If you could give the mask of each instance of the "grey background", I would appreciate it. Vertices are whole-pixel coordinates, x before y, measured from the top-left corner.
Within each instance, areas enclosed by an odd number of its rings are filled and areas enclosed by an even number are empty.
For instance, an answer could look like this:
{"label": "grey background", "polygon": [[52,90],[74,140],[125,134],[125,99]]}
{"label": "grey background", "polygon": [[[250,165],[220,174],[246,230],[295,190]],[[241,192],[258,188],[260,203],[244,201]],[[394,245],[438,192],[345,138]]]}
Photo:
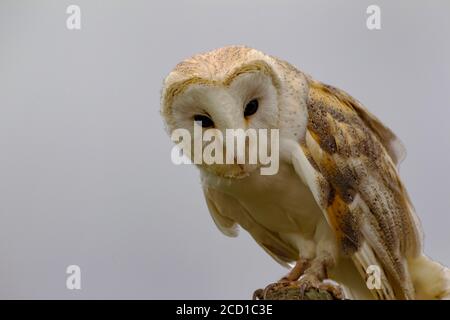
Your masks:
{"label": "grey background", "polygon": [[[249,298],[253,290],[282,276],[286,271],[275,263],[243,231],[238,239],[225,238],[214,226],[202,198],[197,169],[191,166],[174,166],[170,160],[171,142],[164,131],[159,113],[159,97],[162,80],[177,62],[195,53],[231,44],[246,44],[289,61],[320,80],[347,90],[399,134],[409,151],[400,172],[422,221],[426,237],[426,253],[450,266],[450,197],[448,189],[450,154],[449,103],[450,99],[450,2],[446,1],[199,1],[10,1],[0,0],[0,298]],[[82,268],[82,291],[67,291],[65,268],[75,263]],[[82,11],[82,30],[73,32],[66,29],[66,9],[69,4],[78,4]],[[369,31],[366,27],[366,7],[376,3],[382,8],[382,31]]]}

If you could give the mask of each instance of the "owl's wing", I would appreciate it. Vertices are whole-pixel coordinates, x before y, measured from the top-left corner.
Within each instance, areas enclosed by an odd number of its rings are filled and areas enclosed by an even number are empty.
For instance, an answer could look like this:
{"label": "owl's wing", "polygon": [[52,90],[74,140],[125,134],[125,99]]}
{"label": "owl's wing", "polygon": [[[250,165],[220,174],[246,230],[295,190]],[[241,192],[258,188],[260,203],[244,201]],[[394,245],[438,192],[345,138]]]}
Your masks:
{"label": "owl's wing", "polygon": [[292,159],[295,169],[309,187],[331,226],[344,253],[351,256],[358,270],[365,276],[367,268],[372,265],[378,266],[382,271],[382,279],[381,288],[373,292],[379,299],[410,298],[414,296],[413,289],[406,265],[406,257],[415,255],[420,249],[420,236],[413,209],[407,194],[399,178],[396,165],[404,156],[403,148],[394,134],[355,100],[340,90],[311,80],[307,106],[308,110],[308,123],[305,138],[293,154]]}
{"label": "owl's wing", "polygon": [[231,237],[238,237],[239,229],[237,223],[232,219],[223,214],[223,207],[221,211],[220,205],[224,201],[220,201],[219,195],[211,188],[204,187],[203,189],[206,202],[208,208],[212,218],[214,222],[220,231],[225,235]]}
{"label": "owl's wing", "polygon": [[219,230],[227,236],[234,237],[238,235],[238,224],[247,231],[262,248],[279,263],[284,266],[288,267],[290,262],[298,260],[298,254],[296,250],[288,245],[279,238],[278,234],[267,229],[254,220],[244,207],[240,204],[238,200],[225,193],[216,190],[210,187],[204,186],[203,189],[208,208],[213,219]]}

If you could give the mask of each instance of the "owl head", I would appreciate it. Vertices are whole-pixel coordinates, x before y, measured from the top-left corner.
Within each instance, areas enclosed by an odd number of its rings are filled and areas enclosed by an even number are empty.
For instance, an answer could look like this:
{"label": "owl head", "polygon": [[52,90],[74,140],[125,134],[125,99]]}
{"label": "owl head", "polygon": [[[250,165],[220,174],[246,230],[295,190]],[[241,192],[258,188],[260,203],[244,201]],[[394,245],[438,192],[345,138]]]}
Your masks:
{"label": "owl head", "polygon": [[[190,134],[191,152],[187,155],[192,161],[195,156],[195,131],[213,129],[223,134],[215,139],[226,139],[226,129],[258,130],[285,129],[282,134],[298,135],[307,122],[305,117],[297,117],[297,113],[302,113],[303,99],[307,81],[301,73],[287,63],[265,54],[257,50],[242,46],[229,46],[194,56],[179,63],[164,80],[161,103],[162,107],[161,112],[169,134],[178,129],[187,130]],[[208,164],[203,162],[197,164],[204,170],[222,177],[233,178],[241,178],[247,176],[260,167],[261,163]],[[208,142],[203,141],[199,142],[205,147]],[[222,141],[225,149],[226,143]]]}

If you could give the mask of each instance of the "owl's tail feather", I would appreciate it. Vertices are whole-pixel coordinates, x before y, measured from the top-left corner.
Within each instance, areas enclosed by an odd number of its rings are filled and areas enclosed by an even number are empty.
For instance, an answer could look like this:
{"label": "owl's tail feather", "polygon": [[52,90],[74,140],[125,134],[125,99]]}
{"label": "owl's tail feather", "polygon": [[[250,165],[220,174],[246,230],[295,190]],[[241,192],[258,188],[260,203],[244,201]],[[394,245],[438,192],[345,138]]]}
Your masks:
{"label": "owl's tail feather", "polygon": [[437,262],[433,261],[425,255],[422,255],[418,257],[410,259],[408,262],[409,271],[412,279],[416,294],[416,299],[423,300],[437,299],[440,300],[450,300],[450,270]]}

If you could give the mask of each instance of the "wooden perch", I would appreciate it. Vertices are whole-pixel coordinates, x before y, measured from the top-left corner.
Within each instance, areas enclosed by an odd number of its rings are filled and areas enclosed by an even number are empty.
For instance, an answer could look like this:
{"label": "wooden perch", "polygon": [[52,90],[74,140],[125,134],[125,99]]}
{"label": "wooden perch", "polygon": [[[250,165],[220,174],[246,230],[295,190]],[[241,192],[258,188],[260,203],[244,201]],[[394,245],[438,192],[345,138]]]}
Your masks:
{"label": "wooden perch", "polygon": [[333,292],[327,290],[312,288],[306,290],[303,296],[302,296],[300,291],[299,282],[279,282],[270,284],[265,288],[256,290],[253,295],[253,300],[340,300],[341,298],[336,297]]}

